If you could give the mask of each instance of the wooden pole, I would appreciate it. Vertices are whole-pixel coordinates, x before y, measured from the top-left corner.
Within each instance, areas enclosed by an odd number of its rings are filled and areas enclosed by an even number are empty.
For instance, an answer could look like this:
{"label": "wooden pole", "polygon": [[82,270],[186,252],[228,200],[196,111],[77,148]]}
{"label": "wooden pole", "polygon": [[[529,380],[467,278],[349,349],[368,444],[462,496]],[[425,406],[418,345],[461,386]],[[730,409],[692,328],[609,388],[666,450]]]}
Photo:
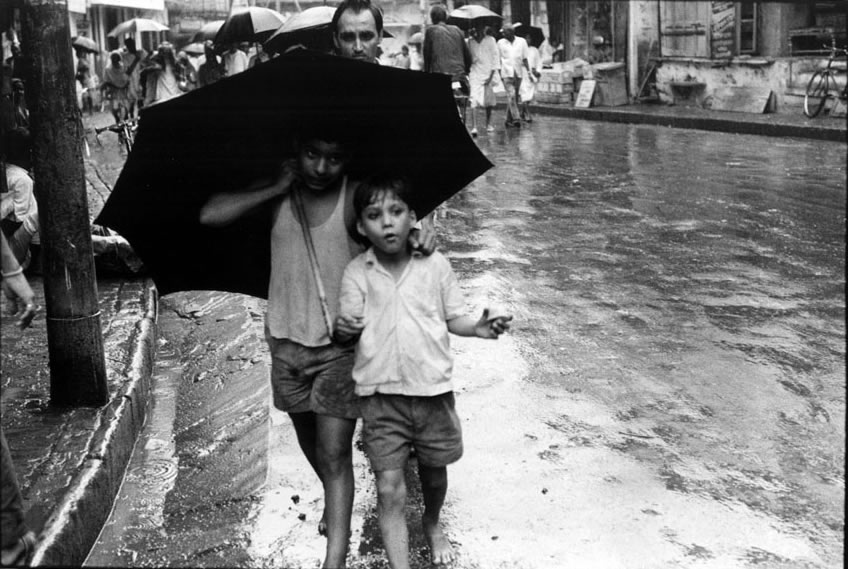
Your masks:
{"label": "wooden pole", "polygon": [[22,14],[22,50],[30,62],[30,76],[26,86],[31,119],[33,154],[34,190],[39,209],[48,346],[51,381],[51,404],[61,406],[100,406],[108,401],[103,341],[100,320],[81,142],[83,135],[80,111],[77,107],[66,0],[24,0]]}

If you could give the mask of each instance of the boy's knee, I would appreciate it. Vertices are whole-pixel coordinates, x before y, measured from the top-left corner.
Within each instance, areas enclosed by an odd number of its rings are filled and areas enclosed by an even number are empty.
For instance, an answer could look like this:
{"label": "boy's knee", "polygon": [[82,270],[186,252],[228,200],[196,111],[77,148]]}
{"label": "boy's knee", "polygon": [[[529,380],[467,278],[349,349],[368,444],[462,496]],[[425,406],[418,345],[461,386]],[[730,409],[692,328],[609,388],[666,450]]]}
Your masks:
{"label": "boy's knee", "polygon": [[402,506],[405,504],[407,491],[403,471],[399,471],[399,475],[395,472],[385,473],[378,473],[376,482],[378,499],[382,505],[386,506],[399,504]]}

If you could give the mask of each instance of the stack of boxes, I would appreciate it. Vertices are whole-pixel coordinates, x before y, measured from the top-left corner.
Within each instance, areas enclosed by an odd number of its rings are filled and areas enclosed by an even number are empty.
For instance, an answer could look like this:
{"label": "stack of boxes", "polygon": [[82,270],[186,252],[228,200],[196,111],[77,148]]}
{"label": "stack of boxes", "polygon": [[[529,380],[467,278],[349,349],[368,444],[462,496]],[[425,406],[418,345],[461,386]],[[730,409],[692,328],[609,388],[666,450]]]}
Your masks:
{"label": "stack of boxes", "polygon": [[553,69],[543,69],[538,83],[536,87],[535,100],[540,103],[557,104],[573,104],[574,94],[574,76],[572,71],[565,70],[561,68],[555,68]]}

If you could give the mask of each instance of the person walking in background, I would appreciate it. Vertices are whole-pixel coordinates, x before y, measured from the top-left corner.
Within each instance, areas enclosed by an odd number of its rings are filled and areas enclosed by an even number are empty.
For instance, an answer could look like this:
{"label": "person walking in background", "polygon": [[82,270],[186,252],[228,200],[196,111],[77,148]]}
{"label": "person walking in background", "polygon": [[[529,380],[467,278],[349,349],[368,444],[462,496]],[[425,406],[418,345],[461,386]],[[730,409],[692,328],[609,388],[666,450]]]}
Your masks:
{"label": "person walking in background", "polygon": [[425,29],[423,47],[424,71],[431,73],[440,73],[448,75],[452,78],[455,90],[465,97],[469,95],[468,75],[471,65],[471,56],[462,31],[456,26],[447,24],[447,11],[443,5],[437,4],[431,8],[430,13],[432,24]]}
{"label": "person walking in background", "polygon": [[487,26],[477,25],[473,32],[473,36],[467,41],[472,60],[471,70],[469,76],[472,127],[471,135],[476,137],[478,133],[477,126],[477,109],[481,107],[485,109],[485,127],[487,132],[493,132],[494,128],[491,124],[491,115],[496,102],[493,82],[500,67],[500,54],[494,38]]}
{"label": "person walking in background", "polygon": [[523,76],[519,92],[520,96],[520,119],[528,122],[532,122],[532,118],[529,107],[535,96],[537,84],[541,76],[542,66],[542,61],[540,52],[537,47],[530,45],[528,48],[528,70]]}
{"label": "person walking in background", "polygon": [[110,55],[110,62],[104,70],[103,75],[103,80],[100,87],[101,90],[110,101],[110,108],[113,116],[117,124],[129,117],[129,104],[128,93],[130,81],[129,73],[134,71],[134,67],[137,62],[137,58],[132,61],[133,68],[128,70],[124,68],[122,56],[119,51],[113,51]]}
{"label": "person walking in background", "polygon": [[87,56],[84,50],[80,49],[76,49],[77,55],[77,64],[75,78],[82,88],[82,111],[93,115],[94,110],[93,105],[94,105],[91,91],[94,86]]}
{"label": "person walking in background", "polygon": [[29,172],[31,164],[31,137],[27,128],[17,127],[4,133],[5,163],[6,191],[0,194],[0,227],[8,246],[20,267],[28,269],[34,257],[38,257],[37,252],[40,243],[39,236],[39,220],[38,207],[34,194],[33,180]]}
{"label": "person walking in background", "polygon": [[256,43],[256,53],[250,57],[248,64],[248,68],[251,68],[258,64],[260,64],[271,60],[271,56],[268,52],[264,50],[262,44]]}
{"label": "person walking in background", "polygon": [[240,49],[238,43],[231,43],[229,50],[223,55],[223,61],[226,72],[226,76],[232,76],[246,70],[249,62],[246,53]]}
{"label": "person walking in background", "polygon": [[459,460],[463,452],[461,423],[457,415],[451,378],[452,360],[448,334],[495,339],[509,328],[510,316],[490,318],[487,309],[479,320],[465,314],[463,294],[447,259],[436,251],[429,256],[413,254],[406,242],[417,216],[409,206],[410,186],[404,179],[375,177],[361,182],[354,196],[357,232],[372,246],[349,263],[342,278],[339,309],[335,327],[336,340],[346,346],[358,340],[353,375],[363,417],[362,443],[376,477],[378,500],[378,522],[391,569],[409,569],[409,543],[405,512],[407,498],[405,471],[411,449],[415,448],[424,506],[422,525],[430,551],[430,561],[435,567],[451,564],[456,556],[441,526],[440,515],[447,491],[447,465]]}
{"label": "person walking in background", "polygon": [[182,92],[189,92],[197,87],[197,73],[186,52],[182,51],[178,53],[177,62],[177,70],[178,86]]}
{"label": "person walking in background", "polygon": [[205,60],[201,65],[198,72],[198,86],[202,87],[213,84],[220,79],[226,76],[226,70],[223,64],[215,53],[213,41],[207,40],[204,44]]}
{"label": "person walking in background", "polygon": [[528,45],[524,39],[515,35],[514,25],[508,24],[503,27],[503,36],[497,43],[500,52],[501,62],[501,70],[504,86],[507,92],[508,102],[506,121],[506,126],[520,126],[518,103],[520,99],[520,88],[522,79],[525,75],[525,69],[529,74],[528,51]]}
{"label": "person walking in background", "polygon": [[139,102],[142,98],[141,77],[141,72],[145,60],[149,55],[145,50],[136,47],[135,40],[131,37],[127,37],[124,41],[124,45],[121,51],[123,64],[129,78],[129,83],[127,91],[128,118],[137,118],[138,114]]}
{"label": "person walking in background", "polygon": [[145,68],[143,78],[145,89],[144,106],[146,107],[179,96],[183,92],[179,89],[177,64],[172,45],[168,42],[164,42],[158,47],[157,54],[150,59],[150,64]]}
{"label": "person walking in background", "polygon": [[408,45],[403,45],[400,52],[395,55],[393,61],[393,66],[403,69],[410,69],[410,53]]}

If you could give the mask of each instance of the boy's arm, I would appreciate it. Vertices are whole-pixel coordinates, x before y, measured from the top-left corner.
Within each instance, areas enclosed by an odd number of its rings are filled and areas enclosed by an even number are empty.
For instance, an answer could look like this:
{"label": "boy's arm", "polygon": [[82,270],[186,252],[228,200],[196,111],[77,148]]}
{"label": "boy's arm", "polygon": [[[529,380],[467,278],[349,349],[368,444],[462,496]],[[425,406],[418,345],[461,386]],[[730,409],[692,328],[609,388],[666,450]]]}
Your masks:
{"label": "boy's arm", "polygon": [[282,173],[275,182],[249,191],[241,192],[226,192],[215,194],[202,206],[199,215],[199,220],[202,225],[218,227],[230,224],[257,206],[276,197],[283,196],[289,192],[292,184],[297,177],[292,164],[288,163],[284,166]]}
{"label": "boy's arm", "polygon": [[480,319],[475,321],[473,317],[469,316],[460,316],[452,319],[447,322],[448,330],[455,335],[469,337],[477,337],[487,339],[496,339],[510,327],[511,315],[489,318],[489,309],[484,309]]}
{"label": "boy's arm", "polygon": [[357,281],[352,266],[353,260],[345,270],[343,275],[339,297],[339,311],[334,325],[333,340],[342,345],[349,345],[357,341],[364,327],[364,295]]}

